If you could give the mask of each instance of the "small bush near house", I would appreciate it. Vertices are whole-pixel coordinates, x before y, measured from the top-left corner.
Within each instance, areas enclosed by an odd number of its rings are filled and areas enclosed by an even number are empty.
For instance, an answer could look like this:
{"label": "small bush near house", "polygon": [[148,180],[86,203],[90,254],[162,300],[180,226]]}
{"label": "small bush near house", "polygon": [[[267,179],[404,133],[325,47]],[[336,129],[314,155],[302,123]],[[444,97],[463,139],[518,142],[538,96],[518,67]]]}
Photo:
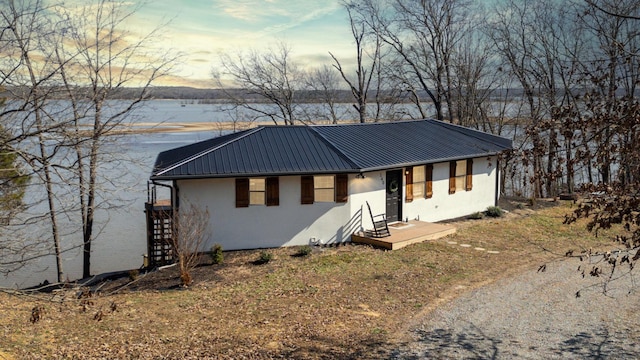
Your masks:
{"label": "small bush near house", "polygon": [[133,270],[129,270],[128,275],[130,281],[134,281],[138,279],[139,275],[139,270],[137,269],[131,269]]}
{"label": "small bush near house", "polygon": [[305,246],[301,246],[298,250],[293,256],[296,257],[305,257],[311,254],[313,250],[312,250],[311,246],[307,245],[303,245]]}
{"label": "small bush near house", "polygon": [[256,265],[261,265],[265,264],[269,262],[273,259],[273,255],[271,253],[264,251],[263,250],[260,254],[259,258],[253,262]]}
{"label": "small bush near house", "polygon": [[476,212],[470,215],[469,214],[469,219],[479,220],[484,218],[484,214],[481,212]]}
{"label": "small bush near house", "polygon": [[496,218],[499,217],[503,217],[501,216],[505,213],[504,212],[500,207],[496,206],[489,206],[485,212],[485,213],[487,216]]}
{"label": "small bush near house", "polygon": [[214,245],[211,249],[210,254],[213,264],[222,264],[224,259],[222,246],[219,244],[214,244]]}

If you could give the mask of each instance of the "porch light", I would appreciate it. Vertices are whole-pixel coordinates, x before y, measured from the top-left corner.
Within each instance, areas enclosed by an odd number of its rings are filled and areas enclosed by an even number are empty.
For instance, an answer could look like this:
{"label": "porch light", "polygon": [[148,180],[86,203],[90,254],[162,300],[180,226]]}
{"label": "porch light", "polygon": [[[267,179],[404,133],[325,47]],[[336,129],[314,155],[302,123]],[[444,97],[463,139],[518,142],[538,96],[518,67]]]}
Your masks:
{"label": "porch light", "polygon": [[360,179],[364,179],[365,177],[366,176],[362,173],[360,173],[356,175],[356,178]]}

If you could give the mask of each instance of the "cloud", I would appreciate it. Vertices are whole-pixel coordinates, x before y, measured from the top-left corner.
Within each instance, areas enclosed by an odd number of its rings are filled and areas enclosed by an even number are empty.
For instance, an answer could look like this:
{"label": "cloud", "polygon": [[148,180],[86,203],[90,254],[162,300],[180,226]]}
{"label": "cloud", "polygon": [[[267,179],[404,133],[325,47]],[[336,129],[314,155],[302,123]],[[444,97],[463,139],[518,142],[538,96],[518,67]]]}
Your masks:
{"label": "cloud", "polygon": [[214,8],[224,14],[243,23],[256,30],[251,37],[261,37],[267,35],[278,33],[316,19],[333,12],[342,7],[337,0],[326,0],[322,1],[314,0],[299,0],[295,1],[287,0],[272,0],[268,1],[260,0],[250,0],[246,1],[230,0],[218,0],[214,2]]}

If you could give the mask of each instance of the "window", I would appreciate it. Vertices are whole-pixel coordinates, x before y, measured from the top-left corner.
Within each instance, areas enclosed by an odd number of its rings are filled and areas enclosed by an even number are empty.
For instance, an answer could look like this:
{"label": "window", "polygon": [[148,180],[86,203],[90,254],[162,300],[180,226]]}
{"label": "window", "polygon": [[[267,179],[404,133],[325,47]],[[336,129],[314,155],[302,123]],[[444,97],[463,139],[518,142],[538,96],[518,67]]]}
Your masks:
{"label": "window", "polygon": [[463,160],[455,161],[450,162],[449,194],[453,194],[457,191],[463,190],[468,191],[472,190],[472,174],[473,162],[472,158],[467,160]]}
{"label": "window", "polygon": [[249,193],[250,205],[265,205],[266,190],[265,179],[255,178],[251,178],[253,179],[249,179]]}
{"label": "window", "polygon": [[312,204],[315,202],[336,202],[340,203],[348,201],[348,174],[338,174],[336,175],[327,175],[305,176],[301,176],[301,204]]}
{"label": "window", "polygon": [[314,202],[333,202],[335,198],[334,185],[335,179],[333,175],[325,175],[321,176],[314,176]]}
{"label": "window", "polygon": [[425,182],[425,166],[418,166],[413,168],[413,197],[416,198],[424,197],[425,191],[424,192]]}
{"label": "window", "polygon": [[260,205],[275,206],[279,205],[279,181],[277,177],[269,177],[267,178],[240,178],[236,179],[236,207],[247,207],[250,205]]}
{"label": "window", "polygon": [[431,198],[433,194],[432,187],[432,177],[433,165],[429,163],[428,165],[411,167],[405,170],[406,180],[406,191],[405,198],[406,202],[412,202],[414,198],[418,198],[422,197],[427,198]]}

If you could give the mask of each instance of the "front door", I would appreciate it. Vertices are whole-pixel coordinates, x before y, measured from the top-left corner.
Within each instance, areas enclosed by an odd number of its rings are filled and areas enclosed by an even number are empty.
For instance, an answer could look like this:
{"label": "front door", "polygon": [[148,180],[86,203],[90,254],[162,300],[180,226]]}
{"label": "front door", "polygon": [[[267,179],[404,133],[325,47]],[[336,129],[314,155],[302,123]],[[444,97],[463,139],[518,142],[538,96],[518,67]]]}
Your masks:
{"label": "front door", "polygon": [[402,219],[402,200],[401,202],[402,194],[402,170],[394,170],[392,171],[387,171],[386,176],[386,216],[388,222],[399,221]]}

